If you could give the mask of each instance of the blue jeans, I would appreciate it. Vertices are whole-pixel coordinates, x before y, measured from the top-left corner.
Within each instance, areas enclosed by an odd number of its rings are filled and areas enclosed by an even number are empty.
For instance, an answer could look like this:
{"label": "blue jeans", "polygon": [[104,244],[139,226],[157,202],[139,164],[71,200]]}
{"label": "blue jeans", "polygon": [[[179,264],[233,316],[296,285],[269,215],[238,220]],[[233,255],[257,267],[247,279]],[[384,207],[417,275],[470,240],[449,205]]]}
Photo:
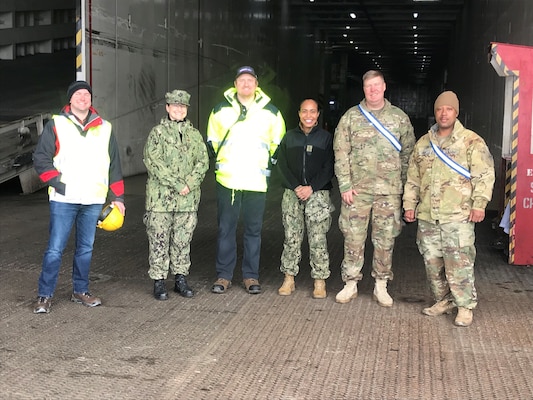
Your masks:
{"label": "blue jeans", "polygon": [[101,204],[86,205],[65,203],[50,201],[50,210],[49,243],[43,259],[42,268],[39,280],[38,295],[42,297],[52,297],[57,283],[63,252],[68,242],[72,226],[76,224],[75,247],[72,276],[74,294],[88,292],[89,280],[89,273],[96,230],[97,221],[102,208]]}
{"label": "blue jeans", "polygon": [[236,230],[241,210],[244,225],[242,275],[243,279],[251,278],[258,279],[261,242],[261,234],[266,198],[266,193],[262,192],[235,190],[228,189],[217,182],[218,229],[216,266],[217,278],[232,280],[237,258]]}

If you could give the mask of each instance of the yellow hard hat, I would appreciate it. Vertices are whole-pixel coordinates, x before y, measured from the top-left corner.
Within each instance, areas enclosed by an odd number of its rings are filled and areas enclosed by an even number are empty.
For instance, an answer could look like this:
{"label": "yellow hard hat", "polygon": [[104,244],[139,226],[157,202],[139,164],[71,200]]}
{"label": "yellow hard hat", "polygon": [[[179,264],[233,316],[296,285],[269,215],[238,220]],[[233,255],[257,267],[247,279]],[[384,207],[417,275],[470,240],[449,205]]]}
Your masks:
{"label": "yellow hard hat", "polygon": [[97,223],[97,227],[102,229],[106,231],[114,231],[120,229],[123,225],[124,217],[118,208],[111,204],[107,204],[103,209],[98,219]]}

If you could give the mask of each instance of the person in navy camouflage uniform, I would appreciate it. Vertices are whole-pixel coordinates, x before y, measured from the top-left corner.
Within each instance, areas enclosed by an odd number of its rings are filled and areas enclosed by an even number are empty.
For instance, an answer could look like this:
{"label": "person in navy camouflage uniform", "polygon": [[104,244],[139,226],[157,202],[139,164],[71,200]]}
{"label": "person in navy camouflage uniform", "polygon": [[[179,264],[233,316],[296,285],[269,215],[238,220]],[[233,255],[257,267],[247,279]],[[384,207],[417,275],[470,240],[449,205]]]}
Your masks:
{"label": "person in navy camouflage uniform", "polygon": [[175,282],[174,291],[184,297],[193,297],[194,293],[186,280],[191,263],[190,256],[190,244],[197,221],[197,213],[201,192],[200,187],[209,165],[207,150],[200,133],[186,117],[190,103],[190,94],[183,90],[175,90],[166,94],[166,110],[168,114],[160,123],[151,130],[144,149],[144,161],[148,174],[146,189],[146,211],[143,219],[146,226],[149,244],[149,277],[154,280],[154,297],[158,300],[168,300],[168,293],[165,287],[165,280],[170,272],[175,274]]}
{"label": "person in navy camouflage uniform", "polygon": [[282,253],[280,271],[285,274],[284,282],[277,292],[281,295],[290,295],[295,289],[294,277],[298,274],[301,257],[301,246],[306,229],[309,244],[311,276],[314,280],[313,298],[323,298],[327,296],[325,280],[330,276],[329,255],[327,241],[327,234],[331,226],[332,219],[331,214],[333,207],[330,197],[331,183],[334,173],[333,136],[318,125],[319,111],[318,103],[312,99],[306,99],[299,105],[299,126],[287,132],[278,149],[278,160],[277,167],[284,189],[282,201],[282,218],[285,231],[284,247]]}

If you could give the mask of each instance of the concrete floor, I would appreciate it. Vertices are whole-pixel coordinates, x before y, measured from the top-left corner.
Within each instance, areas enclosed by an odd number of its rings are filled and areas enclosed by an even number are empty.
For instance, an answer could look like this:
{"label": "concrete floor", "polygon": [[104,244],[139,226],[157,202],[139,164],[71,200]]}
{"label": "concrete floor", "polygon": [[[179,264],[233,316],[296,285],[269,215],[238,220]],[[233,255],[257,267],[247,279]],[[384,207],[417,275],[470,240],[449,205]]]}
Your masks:
{"label": "concrete floor", "polygon": [[[305,252],[295,293],[288,298],[276,294],[283,277],[278,269],[283,237],[279,206],[281,192],[274,178],[265,216],[261,269],[262,295],[248,295],[240,284],[240,273],[237,269],[233,287],[224,296],[209,293],[215,276],[216,213],[212,170],[204,182],[198,225],[192,244],[192,266],[189,280],[197,295],[189,300],[171,293],[169,301],[155,301],[152,296],[152,282],[147,275],[147,241],[142,221],[145,175],[126,178],[127,217],[125,227],[114,233],[98,231],[91,275],[91,291],[101,297],[104,305],[91,309],[70,302],[72,245],[67,248],[50,315],[32,314],[42,256],[48,237],[48,210],[46,190],[21,197],[15,188],[4,185],[0,188],[0,398],[5,399],[350,399],[376,400],[533,399],[533,272],[530,268],[507,265],[501,252],[491,248],[496,236],[489,219],[478,226],[477,287],[480,299],[471,328],[454,327],[453,316],[427,317],[420,310],[432,303],[425,280],[423,264],[415,244],[416,225],[407,225],[398,239],[394,256],[395,279],[388,285],[396,304],[391,308],[381,308],[372,299],[373,284],[367,261],[359,298],[346,305],[335,304],[334,296],[343,286],[340,276],[342,238],[335,220],[329,236],[332,276],[327,280],[328,299],[311,299],[312,284]],[[340,204],[338,193],[333,193],[336,206]]]}

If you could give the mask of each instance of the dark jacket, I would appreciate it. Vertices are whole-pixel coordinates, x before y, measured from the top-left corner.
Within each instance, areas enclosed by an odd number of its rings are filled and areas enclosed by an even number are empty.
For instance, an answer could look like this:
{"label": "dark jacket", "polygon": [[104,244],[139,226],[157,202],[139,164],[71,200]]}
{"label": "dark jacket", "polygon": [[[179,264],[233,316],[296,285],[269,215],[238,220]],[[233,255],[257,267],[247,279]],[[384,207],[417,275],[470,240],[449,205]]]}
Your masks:
{"label": "dark jacket", "polygon": [[279,147],[277,167],[281,177],[283,187],[293,190],[299,185],[306,186],[310,185],[314,192],[321,190],[328,190],[332,188],[331,180],[334,174],[333,136],[325,130],[317,126],[306,136],[299,126],[287,132]]}

